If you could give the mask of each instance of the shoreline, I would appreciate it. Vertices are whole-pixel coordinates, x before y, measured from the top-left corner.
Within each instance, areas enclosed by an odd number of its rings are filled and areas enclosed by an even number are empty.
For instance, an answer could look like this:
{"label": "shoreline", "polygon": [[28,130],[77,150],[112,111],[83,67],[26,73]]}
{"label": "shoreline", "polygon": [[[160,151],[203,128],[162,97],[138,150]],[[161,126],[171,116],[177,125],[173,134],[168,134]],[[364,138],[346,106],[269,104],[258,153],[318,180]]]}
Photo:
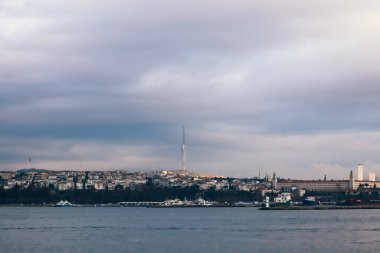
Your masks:
{"label": "shoreline", "polygon": [[[268,207],[270,208],[253,206],[229,205],[218,205],[204,206],[200,205],[176,206],[171,206],[149,205],[128,205],[106,204],[84,204],[80,205],[69,206],[74,208],[79,207],[110,207],[114,208],[133,207],[158,208],[164,208],[162,209],[173,208],[252,208],[263,211],[270,211],[275,210],[281,211],[314,210],[347,210],[370,209],[380,209],[380,205],[366,205],[344,206],[325,205],[309,206],[286,206]],[[0,208],[5,207],[45,207],[43,208],[50,207],[58,208],[53,204],[0,204]]]}
{"label": "shoreline", "polygon": [[[204,206],[200,205],[178,206],[168,206],[146,205],[122,205],[112,204],[114,205],[106,204],[84,204],[82,205],[78,205],[68,206],[71,207],[75,207],[73,208],[80,207],[118,207],[122,208],[127,207],[135,207],[156,208],[221,208],[225,207],[230,208],[253,208],[258,209],[258,207],[256,206],[252,206],[230,205],[224,205]],[[56,206],[53,204],[38,204],[34,205],[30,204],[8,204],[4,205],[0,205],[0,208],[5,207],[51,207],[58,208],[56,207],[62,208],[62,207]]]}
{"label": "shoreline", "polygon": [[315,206],[288,206],[268,207],[262,207],[257,210],[265,210],[263,211],[270,210],[345,210],[364,209],[380,209],[380,205],[366,205],[346,206],[322,205],[319,205]]}

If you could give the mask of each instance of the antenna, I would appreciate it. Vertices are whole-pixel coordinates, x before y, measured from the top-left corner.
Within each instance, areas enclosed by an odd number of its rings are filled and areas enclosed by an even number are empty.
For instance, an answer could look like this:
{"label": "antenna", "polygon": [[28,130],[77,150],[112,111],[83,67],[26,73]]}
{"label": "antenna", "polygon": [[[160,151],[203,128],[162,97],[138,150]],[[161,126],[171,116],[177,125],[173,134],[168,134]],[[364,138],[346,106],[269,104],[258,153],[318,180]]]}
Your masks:
{"label": "antenna", "polygon": [[186,151],[185,136],[185,126],[183,126],[183,142],[181,147],[182,155],[182,170],[186,171],[187,167],[186,156]]}
{"label": "antenna", "polygon": [[183,126],[183,144],[185,144],[185,126]]}

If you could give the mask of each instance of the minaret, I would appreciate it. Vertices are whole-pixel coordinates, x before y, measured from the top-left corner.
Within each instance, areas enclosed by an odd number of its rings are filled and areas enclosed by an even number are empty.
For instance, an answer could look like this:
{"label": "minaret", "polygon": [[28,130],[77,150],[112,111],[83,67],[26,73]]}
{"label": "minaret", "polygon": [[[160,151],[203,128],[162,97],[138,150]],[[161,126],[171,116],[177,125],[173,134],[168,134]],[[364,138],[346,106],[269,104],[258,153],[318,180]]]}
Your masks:
{"label": "minaret", "polygon": [[183,143],[181,147],[182,153],[182,170],[187,170],[186,157],[186,151],[185,136],[185,128],[183,125]]}
{"label": "minaret", "polygon": [[352,190],[354,189],[355,184],[355,180],[353,175],[353,171],[351,169],[349,179],[349,189]]}
{"label": "minaret", "polygon": [[277,179],[275,171],[273,174],[272,183],[272,189],[277,189]]}

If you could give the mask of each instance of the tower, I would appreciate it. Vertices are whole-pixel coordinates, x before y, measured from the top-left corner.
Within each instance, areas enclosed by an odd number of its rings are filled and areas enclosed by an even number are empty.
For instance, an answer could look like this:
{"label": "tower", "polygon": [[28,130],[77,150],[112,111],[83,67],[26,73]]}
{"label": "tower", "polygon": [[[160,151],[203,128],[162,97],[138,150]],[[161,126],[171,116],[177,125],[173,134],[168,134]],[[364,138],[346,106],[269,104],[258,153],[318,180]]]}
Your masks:
{"label": "tower", "polygon": [[359,181],[363,181],[363,164],[358,164],[357,170],[358,174],[357,180]]}
{"label": "tower", "polygon": [[185,128],[183,125],[183,142],[181,147],[182,155],[182,170],[187,170],[187,166],[186,162],[187,164],[186,157],[187,159],[186,151],[185,136]]}
{"label": "tower", "polygon": [[351,169],[349,179],[349,189],[352,190],[354,189],[354,184],[355,180],[354,179],[353,172]]}
{"label": "tower", "polygon": [[275,171],[273,174],[272,181],[272,189],[277,189],[277,179]]}

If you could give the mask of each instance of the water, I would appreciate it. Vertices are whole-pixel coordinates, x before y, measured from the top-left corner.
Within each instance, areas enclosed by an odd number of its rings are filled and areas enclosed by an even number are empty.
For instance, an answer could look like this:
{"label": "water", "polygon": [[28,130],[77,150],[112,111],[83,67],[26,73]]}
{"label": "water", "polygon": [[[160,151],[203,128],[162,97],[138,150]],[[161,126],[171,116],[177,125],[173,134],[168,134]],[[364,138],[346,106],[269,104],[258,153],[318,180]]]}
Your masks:
{"label": "water", "polygon": [[377,252],[380,244],[380,210],[334,210],[312,211],[260,211],[253,208],[174,208],[170,209],[150,208],[111,208],[96,208],[86,207],[76,208],[0,207],[0,252],[160,252],[179,252],[183,253],[202,252],[319,252]]}

